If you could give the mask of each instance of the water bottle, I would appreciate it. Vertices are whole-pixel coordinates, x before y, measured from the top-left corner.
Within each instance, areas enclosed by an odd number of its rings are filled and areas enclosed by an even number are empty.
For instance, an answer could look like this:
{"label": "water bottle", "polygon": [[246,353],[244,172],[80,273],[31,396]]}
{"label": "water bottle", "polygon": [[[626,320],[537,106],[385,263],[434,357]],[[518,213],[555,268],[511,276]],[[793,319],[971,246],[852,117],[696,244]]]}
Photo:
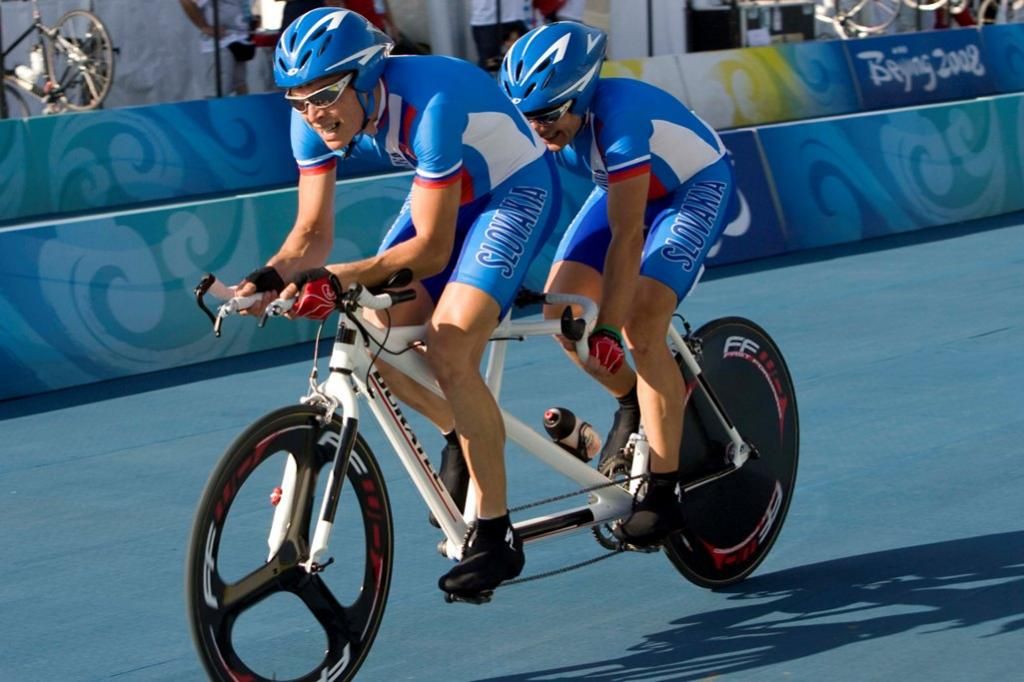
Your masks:
{"label": "water bottle", "polygon": [[41,46],[37,45],[29,52],[29,65],[17,65],[14,70],[17,78],[22,81],[26,88],[33,89],[39,79],[45,72],[45,63]]}
{"label": "water bottle", "polygon": [[568,452],[582,461],[587,462],[597,455],[601,448],[601,438],[589,423],[577,418],[571,410],[563,407],[553,407],[545,411],[543,420],[545,429],[550,437]]}
{"label": "water bottle", "polygon": [[46,72],[45,62],[42,50],[42,46],[38,44],[32,48],[29,55],[29,65],[32,71],[33,75],[32,81],[35,82]]}
{"label": "water bottle", "polygon": [[32,87],[35,81],[35,76],[30,66],[20,64],[15,67],[14,71],[17,78],[23,83],[25,87],[30,88]]}

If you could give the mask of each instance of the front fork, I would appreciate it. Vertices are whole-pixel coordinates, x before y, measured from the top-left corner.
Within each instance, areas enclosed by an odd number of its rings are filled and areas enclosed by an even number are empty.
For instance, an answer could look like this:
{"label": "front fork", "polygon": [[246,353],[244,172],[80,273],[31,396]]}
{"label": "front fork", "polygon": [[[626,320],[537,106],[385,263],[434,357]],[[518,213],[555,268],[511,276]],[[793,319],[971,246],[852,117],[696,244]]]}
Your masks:
{"label": "front fork", "polygon": [[[352,450],[358,430],[358,419],[346,418],[339,436],[326,430],[317,445],[336,440],[335,454],[310,546],[308,559],[302,564],[310,574],[317,572],[325,565],[320,559],[327,553],[329,539],[337,511],[343,483],[346,478]],[[274,492],[273,503],[275,507],[268,539],[268,561],[274,557],[287,536],[290,529],[296,502],[294,495],[298,472],[295,457],[288,455],[280,486]]]}
{"label": "front fork", "polygon": [[[320,560],[326,555],[344,481],[347,475],[352,450],[357,439],[359,418],[358,407],[349,378],[352,371],[351,355],[346,351],[353,343],[355,336],[340,324],[330,364],[330,374],[322,389],[315,384],[315,360],[309,393],[301,402],[323,406],[322,424],[326,427],[339,410],[342,416],[342,426],[339,435],[328,429],[323,430],[315,446],[334,444],[335,452],[319,514],[315,526],[307,560],[301,564],[310,573],[318,572],[327,565]],[[268,538],[269,560],[277,553],[288,534],[296,502],[294,495],[298,473],[295,458],[291,455],[287,458],[280,487],[275,492],[275,509]]]}

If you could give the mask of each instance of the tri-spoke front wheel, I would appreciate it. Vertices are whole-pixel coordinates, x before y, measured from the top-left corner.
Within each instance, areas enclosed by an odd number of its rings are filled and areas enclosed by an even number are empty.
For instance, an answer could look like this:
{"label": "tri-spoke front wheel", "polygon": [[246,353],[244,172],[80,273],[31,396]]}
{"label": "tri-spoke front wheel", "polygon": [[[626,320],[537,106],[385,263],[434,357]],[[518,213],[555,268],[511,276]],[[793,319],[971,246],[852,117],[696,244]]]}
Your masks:
{"label": "tri-spoke front wheel", "polygon": [[360,436],[353,447],[330,539],[328,557],[319,567],[308,564],[310,542],[339,440],[340,422],[337,418],[324,426],[319,409],[293,405],[271,413],[253,424],[229,447],[205,487],[194,521],[186,567],[186,601],[192,635],[207,674],[214,680],[348,680],[353,677],[370,649],[383,615],[392,573],[393,539],[391,511],[384,481],[374,456]]}

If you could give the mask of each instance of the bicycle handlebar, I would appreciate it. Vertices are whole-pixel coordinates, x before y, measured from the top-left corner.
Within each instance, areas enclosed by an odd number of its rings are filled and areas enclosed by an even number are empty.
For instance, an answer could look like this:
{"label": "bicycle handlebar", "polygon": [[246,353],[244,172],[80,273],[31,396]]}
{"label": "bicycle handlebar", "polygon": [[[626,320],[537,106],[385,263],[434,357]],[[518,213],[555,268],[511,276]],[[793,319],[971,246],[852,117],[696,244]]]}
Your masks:
{"label": "bicycle handlebar", "polygon": [[[262,299],[262,293],[246,296],[236,296],[236,287],[226,285],[215,277],[212,273],[207,273],[194,290],[197,304],[212,322],[215,336],[221,336],[221,326],[225,318],[249,308]],[[362,285],[353,284],[343,296],[345,302],[354,307],[361,307],[377,310],[383,310],[403,301],[412,300],[417,295],[414,290],[374,293]],[[269,317],[283,316],[296,304],[296,297],[287,299],[276,299],[268,305],[258,322],[258,327],[263,327]],[[203,297],[208,293],[224,302],[217,307],[216,314],[206,306]]]}
{"label": "bicycle handlebar", "polygon": [[[595,324],[598,312],[597,303],[586,297],[572,294],[527,292],[526,302],[543,302],[550,305],[566,305],[561,321],[561,335],[574,342],[578,358],[585,363],[589,356],[588,337]],[[207,274],[194,289],[197,304],[212,322],[215,336],[220,337],[223,320],[252,306],[263,298],[261,293],[248,296],[235,296],[236,287],[226,285],[211,274]],[[383,310],[402,302],[415,299],[416,291],[408,289],[375,293],[363,285],[352,284],[342,296],[341,304],[349,310],[361,307],[376,310]],[[258,327],[263,327],[269,317],[277,317],[285,314],[292,309],[296,302],[294,297],[287,299],[276,299],[269,304],[258,320]],[[223,302],[214,314],[205,304],[203,297],[208,292]],[[581,318],[573,318],[571,305],[578,305],[583,309]],[[389,283],[402,285],[407,283],[396,280]]]}
{"label": "bicycle handlebar", "polygon": [[[595,325],[598,312],[597,304],[592,300],[584,296],[572,294],[550,293],[540,294],[546,304],[553,305],[565,305],[561,320],[561,332],[564,337],[574,342],[577,356],[580,362],[585,364],[589,358],[589,349],[588,338]],[[577,319],[572,316],[571,305],[579,305],[582,309],[582,317]]]}

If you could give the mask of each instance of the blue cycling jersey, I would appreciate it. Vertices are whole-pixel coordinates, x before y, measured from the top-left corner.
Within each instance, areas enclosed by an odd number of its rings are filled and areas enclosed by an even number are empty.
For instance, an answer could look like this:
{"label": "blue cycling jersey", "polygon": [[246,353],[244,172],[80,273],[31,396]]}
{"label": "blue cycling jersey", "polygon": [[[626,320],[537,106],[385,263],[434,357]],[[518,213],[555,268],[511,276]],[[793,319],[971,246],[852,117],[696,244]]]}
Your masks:
{"label": "blue cycling jersey", "polygon": [[723,144],[715,132],[673,96],[651,85],[628,79],[601,79],[589,111],[573,142],[556,155],[558,162],[579,173],[590,172],[596,186],[568,228],[556,251],[555,260],[583,263],[602,273],[611,239],[608,211],[608,186],[647,172],[651,174],[644,221],[646,229],[640,274],[665,284],[681,301],[698,281],[707,255],[735,211],[733,172]]}
{"label": "blue cycling jersey", "polygon": [[648,199],[653,200],[669,194],[700,171],[718,161],[725,154],[725,148],[715,131],[689,110],[677,99],[661,89],[634,79],[611,78],[599,80],[592,103],[581,128],[571,143],[557,155],[559,163],[579,173],[589,172],[598,186],[606,190],[609,184],[625,180],[649,171],[651,178]]}
{"label": "blue cycling jersey", "polygon": [[[373,136],[362,134],[354,142],[353,155],[378,161],[385,167],[416,170],[415,184],[442,188],[462,179],[462,205],[485,195],[544,154],[545,146],[520,113],[486,73],[465,61],[444,56],[388,57],[383,77],[384,94],[376,103],[377,132]],[[291,137],[293,153],[302,173],[324,172],[333,168],[344,151],[331,151],[298,112],[292,112]]]}

